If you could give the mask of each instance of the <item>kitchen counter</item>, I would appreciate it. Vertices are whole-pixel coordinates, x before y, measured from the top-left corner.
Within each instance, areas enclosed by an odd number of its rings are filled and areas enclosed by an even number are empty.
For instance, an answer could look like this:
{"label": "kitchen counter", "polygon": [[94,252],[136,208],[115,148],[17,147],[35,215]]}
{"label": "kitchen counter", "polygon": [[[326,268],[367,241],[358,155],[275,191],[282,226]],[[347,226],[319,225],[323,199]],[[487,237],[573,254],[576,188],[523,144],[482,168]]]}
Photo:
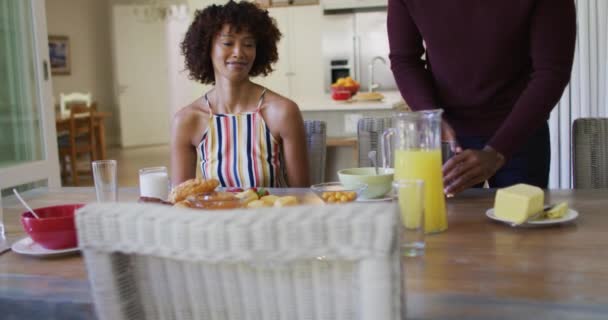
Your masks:
{"label": "kitchen counter", "polygon": [[303,98],[296,101],[299,107],[302,112],[315,111],[358,111],[381,110],[393,110],[406,108],[406,105],[399,92],[400,91],[378,91],[386,97],[381,101],[347,101],[349,102],[336,101],[331,98],[330,94],[325,94],[321,96]]}
{"label": "kitchen counter", "polygon": [[315,121],[324,121],[326,125],[327,143],[328,148],[326,156],[326,181],[337,181],[338,177],[336,173],[338,169],[356,167],[358,166],[359,152],[357,145],[357,126],[360,119],[368,117],[381,118],[393,116],[396,112],[409,109],[398,91],[378,91],[384,95],[383,101],[365,101],[339,102],[332,100],[329,94],[315,95],[294,100],[299,106],[304,120]]}

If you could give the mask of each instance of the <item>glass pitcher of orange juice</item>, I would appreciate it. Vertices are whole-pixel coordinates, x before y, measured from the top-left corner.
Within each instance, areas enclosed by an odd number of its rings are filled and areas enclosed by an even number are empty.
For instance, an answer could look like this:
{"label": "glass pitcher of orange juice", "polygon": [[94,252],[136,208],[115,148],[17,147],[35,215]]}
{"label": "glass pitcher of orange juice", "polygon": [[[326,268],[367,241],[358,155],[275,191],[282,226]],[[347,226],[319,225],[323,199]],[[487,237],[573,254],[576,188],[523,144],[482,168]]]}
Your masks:
{"label": "glass pitcher of orange juice", "polygon": [[383,165],[388,168],[392,162],[394,169],[394,179],[419,179],[424,180],[424,186],[425,233],[441,232],[447,229],[447,220],[442,171],[441,144],[441,109],[399,113],[393,120],[393,127],[384,131],[382,141]]}

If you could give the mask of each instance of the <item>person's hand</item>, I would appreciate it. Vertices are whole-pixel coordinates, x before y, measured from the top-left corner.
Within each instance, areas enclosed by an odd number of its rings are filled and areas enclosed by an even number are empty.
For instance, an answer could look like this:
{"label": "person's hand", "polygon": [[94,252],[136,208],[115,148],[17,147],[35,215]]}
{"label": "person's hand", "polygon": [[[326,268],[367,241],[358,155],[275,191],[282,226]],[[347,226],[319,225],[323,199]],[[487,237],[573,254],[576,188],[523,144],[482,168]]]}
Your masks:
{"label": "person's hand", "polygon": [[483,150],[477,150],[467,149],[449,159],[443,166],[444,185],[445,187],[444,191],[447,196],[453,195],[475,185],[483,182],[493,176],[496,172],[505,162],[504,156],[487,145]]}

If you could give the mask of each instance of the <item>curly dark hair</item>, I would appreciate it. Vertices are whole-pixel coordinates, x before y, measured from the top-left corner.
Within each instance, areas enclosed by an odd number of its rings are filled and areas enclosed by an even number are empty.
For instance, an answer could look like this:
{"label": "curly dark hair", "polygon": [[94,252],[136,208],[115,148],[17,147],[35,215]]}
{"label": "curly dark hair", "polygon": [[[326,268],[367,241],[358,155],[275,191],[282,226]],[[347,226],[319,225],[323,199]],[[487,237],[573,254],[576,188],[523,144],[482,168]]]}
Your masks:
{"label": "curly dark hair", "polygon": [[195,12],[194,20],[188,30],[181,45],[181,49],[185,59],[185,64],[191,79],[199,81],[204,84],[211,84],[215,83],[214,71],[211,59],[211,46],[214,38],[224,25],[228,24],[238,32],[244,30],[252,34],[255,39],[256,47],[256,57],[249,74],[250,76],[267,75],[274,70],[271,65],[278,60],[277,43],[281,36],[274,19],[270,17],[267,10],[262,9],[253,3],[245,1],[237,2],[231,0],[224,5],[212,5]]}

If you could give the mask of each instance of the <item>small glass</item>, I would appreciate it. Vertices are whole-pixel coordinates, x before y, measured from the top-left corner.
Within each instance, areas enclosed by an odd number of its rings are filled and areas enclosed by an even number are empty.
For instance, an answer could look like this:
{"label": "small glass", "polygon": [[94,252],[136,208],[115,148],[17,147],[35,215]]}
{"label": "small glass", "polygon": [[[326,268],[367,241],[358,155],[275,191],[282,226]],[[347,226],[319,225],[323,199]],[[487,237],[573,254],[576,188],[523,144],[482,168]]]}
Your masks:
{"label": "small glass", "polygon": [[393,189],[398,198],[398,204],[399,215],[401,222],[400,243],[400,249],[403,255],[411,257],[420,256],[424,255],[425,243],[424,187],[424,181],[420,179],[401,179],[393,182]]}
{"label": "small glass", "polygon": [[442,160],[442,164],[444,164],[452,157],[457,153],[455,151],[457,146],[457,142],[453,140],[451,141],[443,141],[441,142]]}
{"label": "small glass", "polygon": [[92,168],[97,200],[99,202],[116,202],[118,198],[117,164],[117,160],[100,160],[92,162]]}
{"label": "small glass", "polygon": [[145,168],[139,170],[139,180],[140,196],[143,197],[155,198],[163,200],[167,200],[169,193],[169,180],[167,170],[167,168],[163,166],[159,167],[155,167]]}

